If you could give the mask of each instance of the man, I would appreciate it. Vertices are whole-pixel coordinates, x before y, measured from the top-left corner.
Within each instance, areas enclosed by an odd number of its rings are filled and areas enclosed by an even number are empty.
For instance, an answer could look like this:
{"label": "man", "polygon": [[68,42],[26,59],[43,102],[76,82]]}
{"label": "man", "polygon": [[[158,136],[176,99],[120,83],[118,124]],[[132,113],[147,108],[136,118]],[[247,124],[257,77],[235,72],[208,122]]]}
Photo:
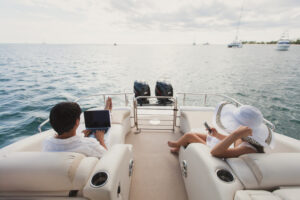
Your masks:
{"label": "man", "polygon": [[[77,103],[73,102],[63,102],[59,103],[52,108],[50,112],[50,123],[53,128],[57,134],[46,139],[43,144],[43,151],[52,152],[72,152],[81,153],[87,156],[98,157],[99,159],[108,150],[104,142],[104,131],[97,131],[94,133],[96,139],[87,137],[91,133],[86,130],[82,133],[76,136],[76,131],[79,125],[80,121],[81,108]],[[107,98],[105,109],[112,110],[112,103],[111,98]]]}

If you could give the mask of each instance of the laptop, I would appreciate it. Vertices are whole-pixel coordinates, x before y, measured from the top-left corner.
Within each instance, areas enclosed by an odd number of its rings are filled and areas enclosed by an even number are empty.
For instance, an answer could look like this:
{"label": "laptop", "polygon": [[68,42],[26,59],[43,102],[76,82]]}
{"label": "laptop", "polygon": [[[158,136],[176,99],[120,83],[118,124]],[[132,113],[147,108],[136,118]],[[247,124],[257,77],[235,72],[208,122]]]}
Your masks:
{"label": "laptop", "polygon": [[111,126],[110,115],[110,114],[109,110],[94,110],[90,111],[85,111],[84,113],[85,125],[87,130],[91,130],[93,132],[91,133],[98,131],[96,130],[101,130],[107,132]]}

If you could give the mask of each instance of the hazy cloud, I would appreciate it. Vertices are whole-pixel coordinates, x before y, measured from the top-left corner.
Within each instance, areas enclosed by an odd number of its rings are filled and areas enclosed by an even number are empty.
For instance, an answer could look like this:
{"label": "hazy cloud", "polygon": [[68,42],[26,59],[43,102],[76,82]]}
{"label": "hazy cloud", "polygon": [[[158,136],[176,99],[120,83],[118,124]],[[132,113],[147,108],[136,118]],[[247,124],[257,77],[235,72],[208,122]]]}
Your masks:
{"label": "hazy cloud", "polygon": [[208,38],[205,40],[220,42],[232,38],[236,28],[240,14],[242,2],[244,1],[241,23],[241,31],[242,37],[264,40],[275,39],[275,36],[279,38],[280,33],[286,30],[293,30],[295,37],[299,37],[300,33],[300,0],[262,0],[258,1],[242,0],[208,0],[204,1],[192,0],[111,0],[104,1],[92,0],[0,0],[0,25],[2,29],[0,33],[0,37],[1,41],[20,41],[24,40],[28,41],[45,40],[62,42],[66,41],[70,42],[74,41],[79,42],[111,42],[118,38],[122,41],[138,42],[144,40],[145,34],[151,41],[185,41],[185,38],[191,38],[191,34],[201,34],[200,38]]}
{"label": "hazy cloud", "polygon": [[[192,29],[192,30],[204,28],[220,29],[229,28],[237,25],[242,5],[242,1],[234,1],[234,4],[226,3],[222,1],[207,1],[210,3],[195,5],[188,1],[184,4],[177,7],[176,9],[169,11],[162,10],[156,7],[154,3],[137,3],[140,1],[128,0],[121,1],[115,0],[111,0],[111,8],[117,12],[121,12],[128,25],[138,28],[158,28],[166,30],[169,29]],[[246,1],[244,2],[242,16],[241,25],[250,28],[277,27],[283,26],[287,27],[290,26],[300,25],[300,1],[294,0],[281,1],[277,0],[274,1],[268,0],[253,3]],[[145,8],[145,6],[149,6],[151,4],[151,10]]]}

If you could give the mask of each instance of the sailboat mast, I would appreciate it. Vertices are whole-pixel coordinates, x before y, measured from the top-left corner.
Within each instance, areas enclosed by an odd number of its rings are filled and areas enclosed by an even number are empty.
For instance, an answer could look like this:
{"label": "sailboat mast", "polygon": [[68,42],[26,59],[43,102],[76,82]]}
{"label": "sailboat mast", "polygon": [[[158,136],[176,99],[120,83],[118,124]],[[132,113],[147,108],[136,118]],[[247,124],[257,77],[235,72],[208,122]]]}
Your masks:
{"label": "sailboat mast", "polygon": [[240,14],[239,18],[236,32],[235,41],[238,41],[238,37],[239,29],[240,24],[242,15],[244,3],[244,0],[242,2],[240,13]]}

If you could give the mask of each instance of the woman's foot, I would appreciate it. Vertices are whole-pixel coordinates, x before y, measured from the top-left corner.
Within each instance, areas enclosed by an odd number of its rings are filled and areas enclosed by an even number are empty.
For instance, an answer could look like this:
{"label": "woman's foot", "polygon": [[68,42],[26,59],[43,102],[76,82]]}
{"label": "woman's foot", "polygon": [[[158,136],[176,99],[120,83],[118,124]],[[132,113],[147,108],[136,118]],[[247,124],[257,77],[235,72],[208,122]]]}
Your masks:
{"label": "woman's foot", "polygon": [[112,109],[112,101],[111,97],[108,97],[106,101],[105,110],[107,110],[111,111]]}
{"label": "woman's foot", "polygon": [[178,147],[177,143],[176,142],[168,141],[168,146],[171,147]]}
{"label": "woman's foot", "polygon": [[178,147],[174,147],[176,148],[171,148],[170,151],[172,153],[178,153],[180,148]]}

